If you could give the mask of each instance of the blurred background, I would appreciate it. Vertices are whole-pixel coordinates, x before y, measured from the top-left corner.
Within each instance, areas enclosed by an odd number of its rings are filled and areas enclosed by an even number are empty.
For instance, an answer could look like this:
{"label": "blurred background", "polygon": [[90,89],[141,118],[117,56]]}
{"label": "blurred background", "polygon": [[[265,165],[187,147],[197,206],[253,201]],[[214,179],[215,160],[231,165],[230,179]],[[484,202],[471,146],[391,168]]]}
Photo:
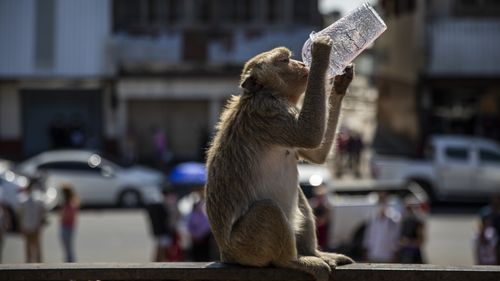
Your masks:
{"label": "blurred background", "polygon": [[[300,61],[302,46],[312,31],[320,31],[365,1],[337,0],[49,0],[0,0],[0,219],[0,248],[4,264],[31,261],[58,262],[125,262],[211,260],[219,258],[204,215],[202,188],[206,178],[204,167],[205,152],[226,99],[239,93],[238,82],[243,63],[254,55],[278,46],[287,46]],[[500,231],[500,78],[500,0],[375,0],[370,1],[387,25],[387,30],[355,60],[356,76],[345,99],[335,147],[326,165],[299,164],[300,182],[316,213],[321,248],[343,252],[360,261],[387,262],[419,262],[449,265],[499,264],[500,248],[497,238]],[[379,215],[387,222],[387,229],[375,222]],[[392,249],[386,254],[379,248]]]}

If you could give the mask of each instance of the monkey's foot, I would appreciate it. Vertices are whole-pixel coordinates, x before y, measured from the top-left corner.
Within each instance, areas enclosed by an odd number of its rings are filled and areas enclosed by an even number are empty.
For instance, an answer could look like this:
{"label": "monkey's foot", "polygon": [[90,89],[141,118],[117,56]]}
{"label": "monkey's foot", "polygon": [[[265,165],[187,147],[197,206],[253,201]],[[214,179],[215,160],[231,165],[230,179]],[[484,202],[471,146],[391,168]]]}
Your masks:
{"label": "monkey's foot", "polygon": [[318,251],[318,256],[330,266],[333,271],[337,266],[338,266],[350,264],[354,263],[354,260],[353,260],[347,256],[340,254],[333,253],[321,252]]}
{"label": "monkey's foot", "polygon": [[297,260],[283,264],[278,263],[275,265],[279,266],[297,269],[308,273],[314,276],[316,281],[326,281],[330,280],[331,271],[331,267],[322,259],[318,257],[314,256],[299,256]]}

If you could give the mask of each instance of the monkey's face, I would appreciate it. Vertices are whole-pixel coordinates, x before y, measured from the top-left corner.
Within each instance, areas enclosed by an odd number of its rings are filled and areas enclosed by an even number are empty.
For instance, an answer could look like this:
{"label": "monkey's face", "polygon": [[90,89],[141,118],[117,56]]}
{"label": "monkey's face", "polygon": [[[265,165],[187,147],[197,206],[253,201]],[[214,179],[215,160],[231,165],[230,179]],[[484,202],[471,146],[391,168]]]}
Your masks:
{"label": "monkey's face", "polygon": [[262,90],[268,90],[282,94],[293,102],[297,101],[306,88],[309,71],[305,65],[301,62],[291,58],[291,52],[286,48],[280,47],[258,55],[247,62],[243,70],[241,82],[241,87],[250,92],[256,92]]}
{"label": "monkey's face", "polygon": [[299,61],[290,58],[290,56],[278,56],[274,63],[276,67],[276,71],[280,77],[282,89],[281,92],[286,95],[295,103],[298,99],[302,93],[304,93],[306,88],[309,71],[305,64]]}

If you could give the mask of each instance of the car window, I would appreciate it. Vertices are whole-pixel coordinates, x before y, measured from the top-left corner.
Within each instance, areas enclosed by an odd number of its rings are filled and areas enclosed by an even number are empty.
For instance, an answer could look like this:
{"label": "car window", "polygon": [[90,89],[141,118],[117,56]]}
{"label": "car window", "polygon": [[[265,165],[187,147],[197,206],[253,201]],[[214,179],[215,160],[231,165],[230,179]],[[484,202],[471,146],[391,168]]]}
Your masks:
{"label": "car window", "polygon": [[465,147],[449,147],[445,149],[445,154],[447,159],[448,158],[449,160],[458,161],[467,161],[469,157],[469,150]]}
{"label": "car window", "polygon": [[38,169],[46,170],[47,169],[53,170],[68,171],[94,172],[100,172],[100,167],[91,167],[88,163],[82,162],[63,161],[60,161],[56,162],[52,162],[43,164],[38,167]]}
{"label": "car window", "polygon": [[481,149],[479,154],[481,163],[482,162],[487,162],[491,163],[491,162],[500,164],[500,153],[495,152],[493,151]]}

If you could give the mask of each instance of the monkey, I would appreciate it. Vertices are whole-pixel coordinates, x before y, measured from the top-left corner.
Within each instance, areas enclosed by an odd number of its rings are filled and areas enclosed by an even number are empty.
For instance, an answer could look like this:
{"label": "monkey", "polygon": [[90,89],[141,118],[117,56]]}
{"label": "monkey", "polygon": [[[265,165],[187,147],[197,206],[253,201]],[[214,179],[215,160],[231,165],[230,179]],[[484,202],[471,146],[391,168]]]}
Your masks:
{"label": "monkey", "polygon": [[[206,209],[212,231],[219,248],[222,262],[261,267],[272,266],[297,269],[311,274],[319,281],[327,281],[336,266],[355,262],[350,257],[339,254],[318,251],[314,217],[311,208],[298,183],[298,162],[301,158],[314,163],[324,163],[332,145],[340,110],[341,103],[354,74],[353,67],[347,67],[344,75],[335,76],[328,100],[325,92],[326,74],[332,43],[329,37],[322,36],[313,40],[311,65],[309,69],[301,62],[291,58],[291,51],[283,46],[257,55],[244,64],[240,81],[241,95],[231,97],[221,115],[217,125],[215,135],[208,149],[206,162],[207,178],[205,189]],[[304,95],[302,106],[299,111],[297,104]]]}

